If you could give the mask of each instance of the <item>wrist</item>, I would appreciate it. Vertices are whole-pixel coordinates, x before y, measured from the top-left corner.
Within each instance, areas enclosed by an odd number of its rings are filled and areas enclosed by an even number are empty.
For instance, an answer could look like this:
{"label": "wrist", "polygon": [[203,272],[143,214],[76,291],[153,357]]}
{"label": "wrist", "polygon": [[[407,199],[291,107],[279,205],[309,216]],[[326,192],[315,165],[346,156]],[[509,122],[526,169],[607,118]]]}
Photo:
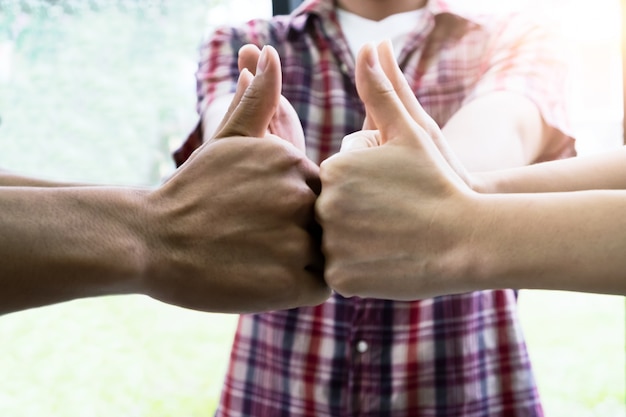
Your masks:
{"label": "wrist", "polygon": [[138,244],[143,255],[137,270],[137,279],[135,283],[135,292],[150,296],[157,299],[162,299],[172,294],[172,284],[180,278],[186,278],[180,273],[185,270],[185,274],[194,274],[192,266],[188,262],[186,255],[190,248],[184,244],[183,231],[175,225],[177,212],[181,208],[171,204],[172,199],[165,197],[163,186],[141,196],[139,203],[139,221],[137,229]]}
{"label": "wrist", "polygon": [[466,259],[464,274],[472,291],[495,289],[518,288],[517,275],[528,263],[528,257],[523,246],[523,235],[534,226],[524,220],[531,208],[525,204],[519,204],[518,194],[512,194],[504,192],[496,192],[489,194],[476,194],[472,204],[465,215],[471,224],[471,240],[467,240],[464,246],[464,252]]}
{"label": "wrist", "polygon": [[450,210],[444,223],[450,232],[451,243],[447,250],[441,251],[438,264],[441,268],[439,275],[444,286],[442,293],[461,293],[481,290],[489,288],[486,282],[489,268],[487,264],[488,260],[484,251],[485,245],[489,240],[489,231],[492,227],[491,222],[490,205],[488,201],[488,196],[475,192],[469,192],[464,194],[455,203],[450,205]]}
{"label": "wrist", "polygon": [[146,190],[133,190],[127,194],[126,202],[127,210],[124,216],[124,223],[121,227],[127,230],[126,244],[127,249],[123,255],[124,260],[119,263],[124,265],[121,275],[126,277],[119,293],[136,294],[146,294],[149,281],[153,271],[155,261],[158,257],[155,242],[155,227],[158,223],[153,222],[153,215],[151,214],[154,210],[149,201],[150,191]]}

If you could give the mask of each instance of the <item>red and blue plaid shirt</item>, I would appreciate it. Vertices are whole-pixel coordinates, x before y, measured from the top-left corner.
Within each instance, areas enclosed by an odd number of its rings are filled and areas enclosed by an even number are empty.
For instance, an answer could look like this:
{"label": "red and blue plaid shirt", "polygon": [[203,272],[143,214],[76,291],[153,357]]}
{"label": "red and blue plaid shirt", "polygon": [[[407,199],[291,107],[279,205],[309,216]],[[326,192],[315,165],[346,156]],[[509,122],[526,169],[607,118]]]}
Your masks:
{"label": "red and blue plaid shirt", "polygon": [[[217,416],[406,416],[443,417],[542,416],[542,412],[516,310],[516,295],[511,289],[454,295],[413,302],[352,298],[347,299],[335,294],[321,306],[241,316]],[[440,1],[431,1],[412,31],[398,61],[422,105],[441,126],[469,100],[500,90],[520,93],[534,102],[547,123],[557,130],[542,156],[544,160],[571,155],[574,151],[564,106],[565,64],[553,39],[541,29],[514,16],[503,18],[477,17],[454,11]],[[309,158],[319,162],[338,151],[343,136],[362,128],[365,110],[357,95],[354,82],[354,60],[336,19],[333,0],[311,0],[289,16],[252,21],[241,27],[218,29],[202,47],[198,78],[199,112],[203,112],[217,97],[233,93],[238,75],[237,52],[243,44],[273,45],[282,57],[284,93],[299,114],[304,129]],[[175,155],[181,163],[201,141],[197,130]]]}

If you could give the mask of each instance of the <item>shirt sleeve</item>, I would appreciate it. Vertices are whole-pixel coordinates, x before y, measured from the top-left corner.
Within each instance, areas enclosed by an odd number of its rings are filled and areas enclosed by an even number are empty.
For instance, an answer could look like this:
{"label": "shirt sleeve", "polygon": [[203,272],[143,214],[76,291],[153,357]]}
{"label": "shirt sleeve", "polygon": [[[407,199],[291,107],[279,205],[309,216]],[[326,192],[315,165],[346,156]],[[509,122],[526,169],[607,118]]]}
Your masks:
{"label": "shirt sleeve", "polygon": [[519,15],[512,15],[504,19],[500,19],[495,25],[480,78],[472,92],[466,98],[464,104],[476,98],[492,92],[503,91],[518,93],[526,97],[536,105],[546,123],[557,130],[540,160],[558,159],[575,155],[573,134],[567,104],[569,97],[569,69],[570,58],[564,43],[556,34],[539,25],[527,21]]}

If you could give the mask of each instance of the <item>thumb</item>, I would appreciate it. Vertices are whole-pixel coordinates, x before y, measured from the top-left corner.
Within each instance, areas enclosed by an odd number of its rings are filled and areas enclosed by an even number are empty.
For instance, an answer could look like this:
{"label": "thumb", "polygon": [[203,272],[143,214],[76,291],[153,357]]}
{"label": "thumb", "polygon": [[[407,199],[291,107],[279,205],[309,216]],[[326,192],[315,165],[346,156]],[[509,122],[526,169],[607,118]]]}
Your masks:
{"label": "thumb", "polygon": [[[291,143],[304,153],[305,150],[305,140],[304,135],[298,114],[291,104],[285,97],[281,95],[275,114],[269,124],[269,132]],[[247,44],[240,48],[238,56],[238,67],[241,72],[250,71],[253,75],[256,71],[256,68],[261,52],[257,46],[252,44]]]}
{"label": "thumb", "polygon": [[367,44],[360,51],[357,57],[355,78],[357,91],[365,106],[369,125],[376,126],[380,133],[379,143],[384,144],[392,140],[399,140],[412,137],[411,132],[423,130],[414,122],[382,68],[380,64],[377,50],[373,45]]}
{"label": "thumb", "polygon": [[393,51],[392,45],[390,41],[385,41],[378,46],[377,51],[379,55],[382,69],[391,83],[399,98],[415,122],[426,131],[430,138],[450,165],[467,184],[471,183],[470,178],[464,167],[450,148],[438,125],[427,113],[416,98],[414,93],[409,86],[405,77],[397,65]]}
{"label": "thumb", "polygon": [[371,45],[367,45],[362,48],[357,57],[356,70],[356,84],[357,90],[366,108],[366,112],[380,132],[378,142],[382,145],[389,143],[399,144],[420,151],[424,161],[440,171],[449,181],[466,186],[461,177],[449,164],[439,150],[425,129],[413,119],[412,115],[394,87],[381,65],[376,48]]}
{"label": "thumb", "polygon": [[260,55],[256,68],[256,74],[232,112],[215,137],[220,138],[233,136],[264,137],[267,131],[270,122],[280,102],[282,79],[279,57],[275,49],[269,46],[265,46]]}
{"label": "thumb", "polygon": [[258,60],[259,62],[261,51],[256,45],[252,44],[246,44],[239,49],[238,54],[238,67],[240,71],[246,69],[253,74],[255,74]]}

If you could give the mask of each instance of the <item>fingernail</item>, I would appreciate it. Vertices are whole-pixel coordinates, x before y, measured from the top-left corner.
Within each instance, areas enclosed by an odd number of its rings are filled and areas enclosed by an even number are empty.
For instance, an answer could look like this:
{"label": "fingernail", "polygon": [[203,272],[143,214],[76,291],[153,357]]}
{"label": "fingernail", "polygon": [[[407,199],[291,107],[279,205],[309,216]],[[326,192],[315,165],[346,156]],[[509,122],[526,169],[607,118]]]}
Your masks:
{"label": "fingernail", "polygon": [[377,49],[373,44],[369,44],[370,52],[367,56],[367,63],[369,67],[375,70],[376,70],[380,67],[378,54]]}
{"label": "fingernail", "polygon": [[257,61],[256,75],[260,75],[266,70],[268,63],[268,56],[269,52],[267,46],[264,46],[262,49],[258,62]]}

